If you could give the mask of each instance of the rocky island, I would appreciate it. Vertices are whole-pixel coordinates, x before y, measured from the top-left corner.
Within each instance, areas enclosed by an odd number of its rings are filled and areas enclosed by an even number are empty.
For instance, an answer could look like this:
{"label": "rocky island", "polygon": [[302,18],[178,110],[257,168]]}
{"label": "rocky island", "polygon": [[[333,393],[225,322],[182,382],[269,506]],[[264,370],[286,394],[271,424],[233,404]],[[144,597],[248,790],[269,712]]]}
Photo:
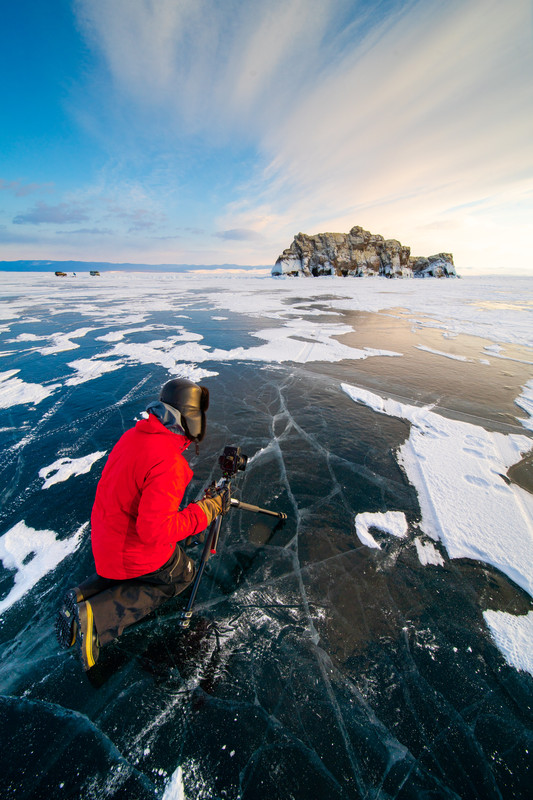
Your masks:
{"label": "rocky island", "polygon": [[306,277],[327,275],[346,276],[372,276],[379,275],[391,278],[400,277],[456,277],[452,253],[440,253],[426,257],[412,256],[410,248],[393,239],[386,239],[378,234],[373,234],[356,225],[347,233],[321,233],[313,235],[298,233],[291,244],[278,258],[272,270],[272,275],[306,276]]}

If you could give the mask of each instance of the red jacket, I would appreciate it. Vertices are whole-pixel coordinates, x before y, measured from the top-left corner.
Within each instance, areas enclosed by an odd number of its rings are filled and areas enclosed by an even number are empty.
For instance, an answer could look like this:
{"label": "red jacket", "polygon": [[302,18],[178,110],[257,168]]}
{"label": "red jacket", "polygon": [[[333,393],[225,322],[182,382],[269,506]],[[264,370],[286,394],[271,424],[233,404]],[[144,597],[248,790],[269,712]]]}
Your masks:
{"label": "red jacket", "polygon": [[121,579],[137,577],[159,569],[170,558],[178,541],[203,531],[207,526],[207,518],[199,506],[193,502],[180,511],[180,503],[193,474],[182,453],[190,443],[188,439],[168,429],[151,413],[148,418],[140,421],[123,435],[110,453],[97,488],[91,519],[91,541],[97,573],[104,578]]}

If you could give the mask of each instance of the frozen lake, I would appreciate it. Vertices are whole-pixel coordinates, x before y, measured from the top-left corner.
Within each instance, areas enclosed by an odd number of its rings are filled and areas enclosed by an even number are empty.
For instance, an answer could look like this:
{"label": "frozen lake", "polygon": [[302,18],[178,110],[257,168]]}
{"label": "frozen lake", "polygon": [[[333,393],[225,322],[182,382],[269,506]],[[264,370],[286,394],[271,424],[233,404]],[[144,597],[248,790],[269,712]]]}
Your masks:
{"label": "frozen lake", "polygon": [[[530,797],[533,684],[533,278],[475,278],[455,280],[297,279],[103,273],[100,277],[2,273],[0,325],[0,432],[2,492],[0,507],[0,705],[4,746],[0,761],[7,797],[296,799]],[[211,392],[207,435],[198,454],[187,455],[195,476],[185,500],[195,500],[218,473],[218,457],[226,445],[240,445],[250,462],[235,484],[235,497],[288,514],[285,525],[236,509],[224,521],[220,545],[201,584],[196,615],[188,633],[178,627],[185,598],[173,600],[104,650],[90,681],[73,654],[58,650],[52,628],[63,591],[93,572],[89,520],[96,484],[112,444],[134,423],[168,378],[179,375],[203,382]]]}

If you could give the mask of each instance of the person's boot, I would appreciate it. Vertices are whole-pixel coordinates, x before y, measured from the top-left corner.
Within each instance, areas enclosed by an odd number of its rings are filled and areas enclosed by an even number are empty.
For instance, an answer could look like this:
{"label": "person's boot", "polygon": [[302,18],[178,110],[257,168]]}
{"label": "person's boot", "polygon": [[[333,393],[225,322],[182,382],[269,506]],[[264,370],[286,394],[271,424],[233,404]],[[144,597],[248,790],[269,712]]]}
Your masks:
{"label": "person's boot", "polygon": [[200,543],[203,544],[205,541],[206,535],[206,531],[203,531],[202,533],[187,537],[186,539],[180,541],[180,545],[184,548],[192,547]]}
{"label": "person's boot", "polygon": [[93,610],[90,602],[87,600],[75,605],[75,610],[76,624],[77,628],[76,637],[76,643],[78,647],[81,660],[85,671],[90,670],[97,662],[99,655],[100,646],[94,620]]}
{"label": "person's boot", "polygon": [[61,647],[67,649],[71,647],[75,644],[77,635],[76,608],[77,603],[84,598],[77,587],[68,591],[58,612],[55,623],[55,629],[58,642]]}

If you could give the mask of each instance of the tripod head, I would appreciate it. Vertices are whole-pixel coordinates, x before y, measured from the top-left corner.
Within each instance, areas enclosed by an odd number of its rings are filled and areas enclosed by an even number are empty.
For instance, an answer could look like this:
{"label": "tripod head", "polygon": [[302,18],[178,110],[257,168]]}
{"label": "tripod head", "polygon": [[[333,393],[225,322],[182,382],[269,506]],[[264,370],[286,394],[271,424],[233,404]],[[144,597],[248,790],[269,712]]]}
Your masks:
{"label": "tripod head", "polygon": [[[219,458],[219,464],[221,468],[223,477],[219,480],[217,484],[212,484],[213,490],[225,486],[229,486],[232,479],[236,476],[239,471],[244,471],[246,468],[248,457],[241,453],[240,447],[234,446],[227,446]],[[283,512],[278,512],[272,511],[231,498],[230,505],[233,507],[277,517],[282,522],[287,519],[287,515]]]}
{"label": "tripod head", "polygon": [[246,455],[241,454],[241,447],[227,446],[219,458],[219,464],[221,468],[223,476],[226,480],[230,480],[236,475],[238,471],[243,471],[245,470],[248,459]]}

